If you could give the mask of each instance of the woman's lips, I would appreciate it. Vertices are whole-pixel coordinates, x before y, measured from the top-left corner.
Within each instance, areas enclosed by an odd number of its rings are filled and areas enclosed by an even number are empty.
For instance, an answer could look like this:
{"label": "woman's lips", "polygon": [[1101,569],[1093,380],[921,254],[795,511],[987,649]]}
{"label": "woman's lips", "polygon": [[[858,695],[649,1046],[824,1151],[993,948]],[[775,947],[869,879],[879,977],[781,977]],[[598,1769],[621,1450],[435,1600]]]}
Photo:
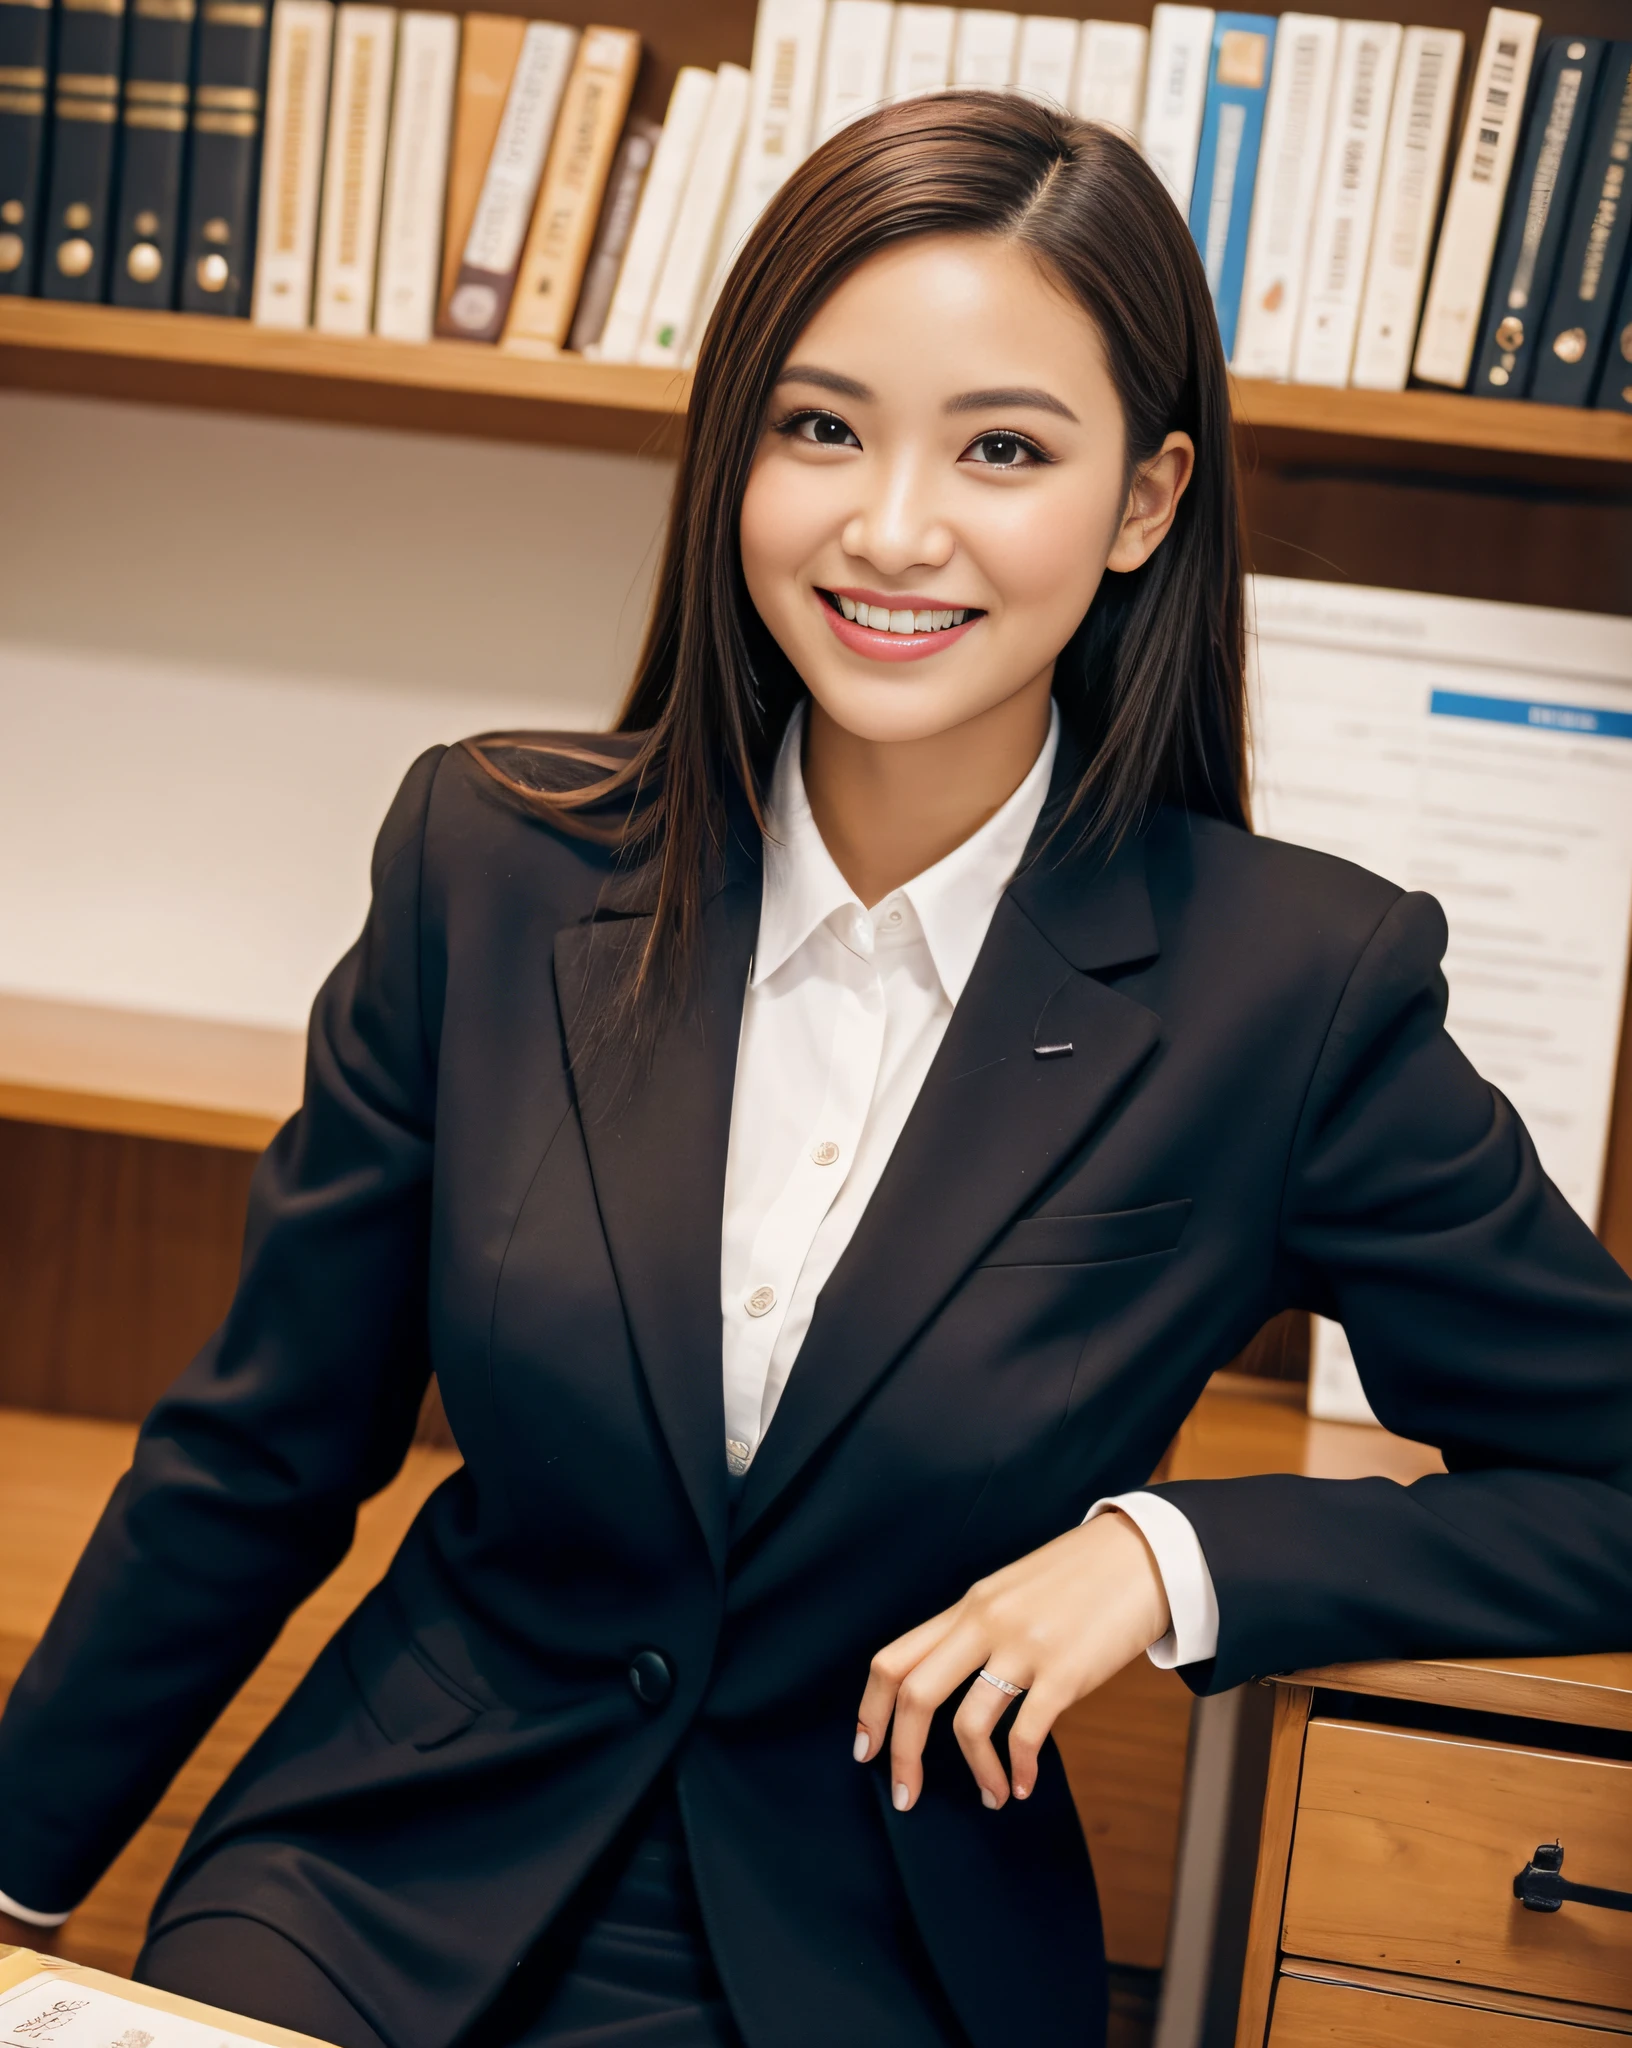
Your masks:
{"label": "woman's lips", "polygon": [[844,646],[871,659],[888,662],[913,661],[940,652],[971,630],[986,615],[976,611],[957,626],[899,635],[886,629],[876,629],[845,618],[825,593],[819,593],[817,600],[827,623]]}

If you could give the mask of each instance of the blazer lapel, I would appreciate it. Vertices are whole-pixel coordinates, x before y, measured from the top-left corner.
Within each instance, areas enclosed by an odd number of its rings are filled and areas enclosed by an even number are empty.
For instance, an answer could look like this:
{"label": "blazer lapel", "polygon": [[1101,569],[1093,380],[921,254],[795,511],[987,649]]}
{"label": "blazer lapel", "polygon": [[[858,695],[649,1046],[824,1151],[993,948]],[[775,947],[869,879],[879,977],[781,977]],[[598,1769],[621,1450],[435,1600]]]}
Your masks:
{"label": "blazer lapel", "polygon": [[[980,955],[910,1116],[858,1228],[826,1287],[778,1409],[749,1473],[732,1525],[732,1541],[745,1534],[882,1377],[1005,1226],[1080,1146],[1153,1050],[1161,1033],[1154,1013],[1091,977],[1093,969],[1153,956],[1159,949],[1137,840],[1096,872],[1091,861],[1072,854],[1025,868],[1000,903]],[[1038,826],[1041,841],[1059,812],[1051,802]]]}
{"label": "blazer lapel", "polygon": [[727,1514],[720,1287],[720,1248],[732,1094],[746,980],[758,923],[758,864],[740,858],[704,914],[698,985],[683,1013],[662,1033],[646,1063],[623,1060],[614,1047],[590,1052],[595,1016],[627,951],[645,942],[650,917],[601,918],[559,933],[554,947],[557,991],[601,1219],[634,1344],[663,1431],[717,1568],[723,1567]]}

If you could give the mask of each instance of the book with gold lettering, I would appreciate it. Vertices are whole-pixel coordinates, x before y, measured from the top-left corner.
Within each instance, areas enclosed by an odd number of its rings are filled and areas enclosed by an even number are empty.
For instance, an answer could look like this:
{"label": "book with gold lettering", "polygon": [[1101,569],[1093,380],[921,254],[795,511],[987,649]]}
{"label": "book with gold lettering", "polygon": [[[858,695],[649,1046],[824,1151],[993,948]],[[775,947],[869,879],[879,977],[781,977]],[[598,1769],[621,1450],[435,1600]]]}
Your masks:
{"label": "book with gold lettering", "polygon": [[39,290],[44,298],[97,303],[103,298],[111,236],[111,207],[125,29],[125,0],[61,0],[53,90],[50,165],[43,221]]}
{"label": "book with gold lettering", "polygon": [[443,312],[454,288],[459,267],[528,24],[519,17],[469,13],[463,19],[446,189],[438,312]]}
{"label": "book with gold lettering", "polygon": [[300,329],[310,325],[334,20],[334,0],[274,0],[252,307],[256,325]]}
{"label": "book with gold lettering", "polygon": [[584,30],[564,93],[502,338],[505,349],[540,355],[556,355],[566,343],[611,166],[632,94],[642,52],[639,35],[623,29],[592,25]]}
{"label": "book with gold lettering", "polygon": [[319,226],[313,325],[321,331],[362,336],[370,331],[397,35],[396,9],[346,0],[337,10],[324,185]]}
{"label": "book with gold lettering", "polygon": [[118,189],[109,298],[116,305],[165,309],[174,302],[196,0],[130,0],[123,93]]}
{"label": "book with gold lettering", "polygon": [[270,18],[269,0],[201,0],[197,48],[179,301],[181,309],[232,317],[248,317],[256,217],[255,206]]}
{"label": "book with gold lettering", "polygon": [[143,2048],[223,2048],[223,2038],[261,2048],[324,2048],[312,2038],[285,2028],[253,2020],[90,1968],[19,1948],[0,1952],[0,2037],[11,2042],[51,2043],[53,2048],[107,2048],[107,2044],[143,2044]]}
{"label": "book with gold lettering", "polygon": [[0,295],[27,295],[34,290],[45,157],[47,92],[51,60],[53,11],[49,0],[0,0]]}
{"label": "book with gold lettering", "polygon": [[431,338],[436,309],[449,143],[459,51],[459,20],[453,14],[411,11],[402,15],[381,222],[374,332],[391,339],[422,342]]}

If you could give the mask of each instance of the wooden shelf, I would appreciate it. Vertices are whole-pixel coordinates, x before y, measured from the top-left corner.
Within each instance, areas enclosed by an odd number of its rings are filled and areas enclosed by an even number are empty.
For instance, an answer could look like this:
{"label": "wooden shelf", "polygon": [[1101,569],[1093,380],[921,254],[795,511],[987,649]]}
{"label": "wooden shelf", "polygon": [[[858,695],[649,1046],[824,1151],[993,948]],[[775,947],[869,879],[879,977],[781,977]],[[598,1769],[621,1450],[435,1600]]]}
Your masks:
{"label": "wooden shelf", "polygon": [[[658,454],[672,453],[691,381],[685,372],[593,364],[569,356],[541,361],[475,345],[439,342],[425,346],[262,329],[245,322],[0,298],[0,386],[347,423]],[[1381,393],[1241,381],[1233,387],[1244,455],[1261,463],[1446,469],[1469,474],[1546,478],[1624,492],[1632,465],[1632,417],[1429,392]]]}

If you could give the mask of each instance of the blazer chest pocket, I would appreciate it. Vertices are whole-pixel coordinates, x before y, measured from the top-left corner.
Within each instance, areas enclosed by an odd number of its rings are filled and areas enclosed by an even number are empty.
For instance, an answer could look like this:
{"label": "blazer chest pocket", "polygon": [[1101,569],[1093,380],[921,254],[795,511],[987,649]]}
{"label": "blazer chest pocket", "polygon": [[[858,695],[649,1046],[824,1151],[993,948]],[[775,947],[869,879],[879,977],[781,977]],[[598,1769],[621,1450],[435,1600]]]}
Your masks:
{"label": "blazer chest pocket", "polygon": [[1041,1215],[1017,1221],[982,1263],[987,1266],[1061,1266],[1106,1263],[1170,1251],[1178,1244],[1193,1205],[1188,1198],[1126,1210],[1090,1215]]}
{"label": "blazer chest pocket", "polygon": [[347,1667],[369,1715],[389,1743],[433,1750],[465,1731],[484,1709],[483,1704],[464,1692],[448,1675],[435,1669],[408,1637],[389,1595],[377,1593],[359,1609],[342,1642]]}

